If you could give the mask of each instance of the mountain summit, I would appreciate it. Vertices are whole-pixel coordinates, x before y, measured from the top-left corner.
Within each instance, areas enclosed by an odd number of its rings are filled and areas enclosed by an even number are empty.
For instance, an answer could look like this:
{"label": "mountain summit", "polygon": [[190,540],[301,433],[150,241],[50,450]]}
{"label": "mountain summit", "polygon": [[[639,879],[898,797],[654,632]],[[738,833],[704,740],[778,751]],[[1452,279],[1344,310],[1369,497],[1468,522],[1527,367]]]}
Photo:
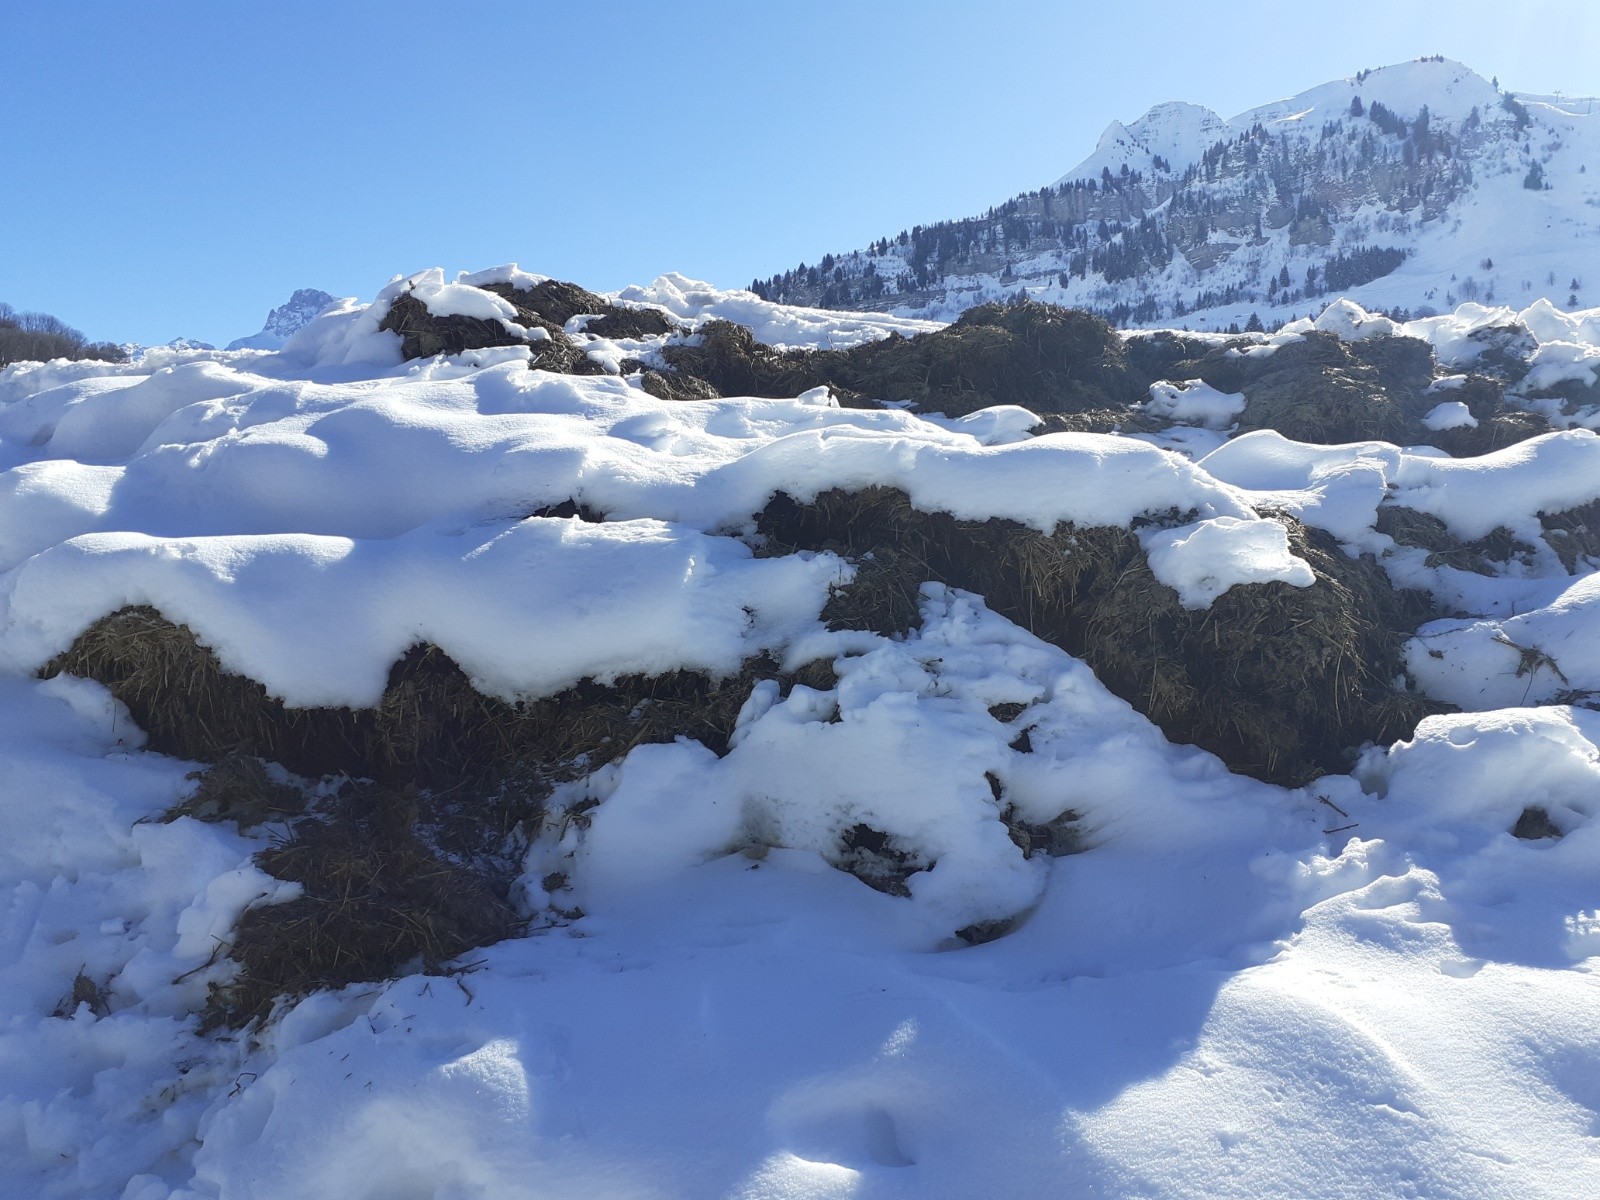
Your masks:
{"label": "mountain summit", "polygon": [[1160,104],[1133,122],[1112,121],[1089,156],[1049,186],[1013,198],[978,216],[920,226],[753,284],[755,292],[773,300],[949,319],[976,304],[1023,296],[1095,311],[1121,325],[1222,329],[1255,316],[1271,324],[1319,309],[1338,294],[1401,316],[1425,316],[1465,301],[1503,302],[1521,308],[1542,297],[1563,308],[1594,303],[1584,284],[1600,281],[1600,170],[1600,101],[1510,93],[1459,63],[1437,57],[1366,71],[1224,119],[1203,106],[1179,102]]}
{"label": "mountain summit", "polygon": [[226,348],[230,350],[249,349],[275,350],[281,348],[285,341],[333,303],[336,298],[325,292],[315,289],[297,289],[287,302],[270,311],[261,332],[231,341]]}

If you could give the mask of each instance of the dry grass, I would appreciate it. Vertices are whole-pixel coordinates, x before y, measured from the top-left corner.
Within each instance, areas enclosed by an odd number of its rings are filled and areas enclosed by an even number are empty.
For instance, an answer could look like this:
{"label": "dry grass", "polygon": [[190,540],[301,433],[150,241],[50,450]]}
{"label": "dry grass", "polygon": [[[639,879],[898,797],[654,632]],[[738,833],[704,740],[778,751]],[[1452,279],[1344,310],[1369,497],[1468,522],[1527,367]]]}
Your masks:
{"label": "dry grass", "polygon": [[206,821],[232,820],[243,830],[268,822],[283,820],[300,814],[306,807],[306,792],[274,777],[265,761],[240,749],[225,755],[212,765],[188,776],[198,784],[191,795],[167,811],[162,820],[169,822],[184,816]]}
{"label": "dry grass", "polygon": [[72,986],[53,1011],[51,1015],[57,1018],[72,1018],[81,1005],[87,1005],[94,1016],[103,1017],[110,1013],[110,990],[90,976],[81,968],[74,978]]}
{"label": "dry grass", "polygon": [[422,803],[415,789],[370,785],[354,787],[324,814],[297,823],[290,835],[255,859],[271,875],[302,884],[304,895],[285,903],[247,910],[236,927],[229,952],[240,968],[230,982],[212,988],[203,1025],[237,1027],[267,1015],[281,997],[299,997],[315,990],[389,978],[409,968],[436,974],[464,952],[508,937],[519,925],[499,888],[481,873],[449,861],[426,843],[418,829]]}
{"label": "dry grass", "polygon": [[339,774],[434,787],[491,783],[510,770],[536,768],[556,776],[593,769],[642,743],[689,735],[717,749],[725,746],[735,718],[755,680],[780,676],[771,660],[753,659],[732,676],[720,679],[690,671],[624,677],[605,685],[588,680],[549,697],[513,703],[478,692],[465,672],[437,647],[417,645],[393,666],[382,698],[374,709],[288,707],[254,681],[227,671],[191,631],[145,606],[125,608],[98,621],[40,673],[46,677],[64,672],[98,680],[123,702],[157,749],[185,758],[215,763],[243,753],[274,761],[305,777]]}
{"label": "dry grass", "polygon": [[1546,542],[1560,558],[1567,571],[1572,575],[1589,568],[1589,564],[1600,560],[1600,499],[1570,510],[1553,514],[1539,514]]}
{"label": "dry grass", "polygon": [[1048,535],[1001,519],[975,522],[917,510],[899,490],[873,487],[857,493],[827,492],[806,505],[780,494],[757,518],[769,554],[795,548],[830,549],[852,558],[862,567],[853,583],[838,590],[829,608],[835,619],[893,635],[915,625],[913,598],[924,581],[935,580],[981,594],[992,609],[1090,663],[1104,684],[1151,718],[1172,738],[1210,749],[1236,770],[1275,782],[1298,784],[1326,771],[1346,769],[1348,750],[1368,740],[1388,741],[1409,733],[1428,705],[1389,684],[1402,671],[1399,643],[1434,613],[1425,594],[1395,590],[1375,562],[1348,558],[1329,537],[1282,516],[1295,550],[1313,566],[1318,581],[1307,589],[1274,583],[1232,588],[1206,610],[1184,610],[1173,590],[1155,579],[1132,529],[1059,527]]}
{"label": "dry grass", "polygon": [[1430,551],[1424,563],[1430,568],[1445,566],[1483,575],[1493,575],[1514,557],[1533,554],[1535,548],[1519,540],[1506,527],[1498,527],[1482,538],[1466,541],[1456,537],[1440,519],[1432,515],[1398,505],[1380,505],[1374,529],[1391,537],[1400,545]]}
{"label": "dry grass", "polygon": [[1130,368],[1122,341],[1105,322],[1084,312],[1032,302],[978,306],[945,329],[908,338],[896,335],[841,351],[779,351],[757,342],[746,327],[716,321],[702,327],[697,345],[668,346],[663,355],[680,376],[705,381],[723,395],[790,396],[826,384],[847,404],[869,405],[879,400],[912,400],[923,410],[958,415],[999,404],[1019,404],[1040,413],[1116,412],[1132,417],[1129,406],[1145,399],[1145,385]]}
{"label": "dry grass", "polygon": [[542,328],[548,336],[532,344],[499,321],[462,315],[436,316],[421,302],[409,293],[395,299],[379,328],[400,334],[402,341],[402,356],[409,360],[484,348],[530,345],[533,353],[530,367],[566,374],[595,375],[604,373],[604,368],[593,361],[556,325],[529,313],[519,313],[519,322],[527,329]]}
{"label": "dry grass", "polygon": [[[69,672],[97,679],[128,707],[158,750],[215,764],[197,775],[199,787],[166,816],[282,825],[278,843],[256,857],[264,871],[303,884],[306,894],[293,902],[247,911],[227,952],[240,966],[232,982],[213,993],[207,1026],[242,1025],[268,1013],[278,997],[391,976],[414,965],[433,971],[474,947],[505,937],[516,927],[506,897],[519,868],[520,853],[540,823],[552,784],[586,774],[641,744],[688,736],[724,753],[740,710],[759,679],[828,689],[835,684],[831,664],[818,662],[784,675],[770,658],[753,658],[727,679],[687,671],[580,684],[553,696],[513,704],[476,691],[466,673],[436,646],[417,646],[393,667],[381,702],[371,709],[290,709],[252,681],[228,672],[190,630],[145,607],[121,610],[91,625],[44,673]],[[336,796],[307,805],[306,792],[275,779],[262,758],[282,763],[303,775],[354,777]]]}

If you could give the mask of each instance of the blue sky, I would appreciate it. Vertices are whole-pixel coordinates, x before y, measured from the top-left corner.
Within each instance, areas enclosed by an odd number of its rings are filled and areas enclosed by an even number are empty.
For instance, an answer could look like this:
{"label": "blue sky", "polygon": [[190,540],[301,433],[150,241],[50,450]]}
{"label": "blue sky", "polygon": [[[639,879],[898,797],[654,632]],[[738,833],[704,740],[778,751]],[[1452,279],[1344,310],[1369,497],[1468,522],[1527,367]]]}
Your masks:
{"label": "blue sky", "polygon": [[1037,0],[794,2],[607,3],[220,2],[4,0],[0,10],[0,301],[57,314],[95,338],[160,342],[180,334],[218,342],[257,330],[267,310],[304,285],[367,298],[392,275],[435,265],[471,270],[507,261],[606,290],[674,269],[730,287],[921,222],[969,214],[1054,179],[1087,154],[1110,119],[1133,120],[1153,103],[1182,98],[1231,114],[1365,68],[1441,52],[1514,89],[1600,95],[1600,6],[1585,0],[1359,4],[1236,3],[1210,11],[1177,1],[1094,5]]}

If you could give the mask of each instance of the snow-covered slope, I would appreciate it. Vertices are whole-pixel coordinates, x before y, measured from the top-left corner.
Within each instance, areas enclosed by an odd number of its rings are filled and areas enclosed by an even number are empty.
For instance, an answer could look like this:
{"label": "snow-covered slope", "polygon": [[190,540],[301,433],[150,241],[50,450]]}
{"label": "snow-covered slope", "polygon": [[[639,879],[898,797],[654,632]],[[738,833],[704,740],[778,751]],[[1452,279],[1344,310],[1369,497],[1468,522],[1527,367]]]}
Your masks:
{"label": "snow-covered slope", "polygon": [[[152,351],[136,364],[54,363],[0,371],[0,1195],[151,1200],[648,1198],[963,1200],[976,1196],[1591,1197],[1600,1192],[1600,728],[1594,557],[1560,558],[1540,517],[1600,500],[1600,435],[1562,427],[1473,461],[1380,442],[1305,446],[1266,430],[1228,438],[1231,398],[1173,379],[1151,394],[1197,438],[1048,433],[1021,407],[952,419],[895,408],[843,408],[822,388],[791,399],[660,400],[638,365],[728,317],[804,348],[853,345],[926,326],[791,308],[672,277],[607,298],[669,314],[686,329],[619,341],[564,323],[593,374],[528,369],[550,331],[518,328],[518,343],[407,361],[385,317],[408,296],[434,317],[511,323],[496,285],[539,282],[511,267],[455,279],[427,271],[321,315],[275,352]],[[235,980],[243,922],[308,896],[262,867],[315,819],[199,820],[187,764],[155,751],[106,686],[35,672],[102,616],[151,605],[309,721],[323,705],[371,705],[412,645],[444,649],[479,693],[533,702],[571,684],[681,669],[727,673],[764,654],[777,674],[748,686],[725,746],[665,739],[553,781],[535,822],[503,846],[515,863],[506,898],[527,925],[464,958],[289,999],[254,1027],[200,1031],[209,989]],[[1159,580],[1200,613],[1232,592],[1311,585],[1275,514],[1289,512],[1471,617],[1419,635],[1415,673],[1479,710],[1437,716],[1302,788],[1273,787],[1167,737],[1084,664],[956,587],[925,583],[916,627],[892,634],[821,618],[835,591],[874,566],[757,537],[751,519],[772,496],[901,488],[920,511],[1138,534]],[[1399,504],[1473,539],[1504,523],[1528,552],[1483,575],[1379,533],[1379,507]],[[1526,311],[1524,352],[1553,354],[1575,378],[1600,351],[1600,314],[1566,315]],[[1463,373],[1512,315],[1474,309],[1407,327]],[[1347,304],[1322,315],[1322,333],[1378,340],[1402,331]],[[891,844],[903,877],[871,886],[849,861]],[[1550,669],[1495,641],[1495,628],[1567,670],[1568,695],[1542,687]],[[166,698],[202,725],[221,711],[180,679]],[[1233,348],[1268,359],[1316,333],[1308,325]],[[305,798],[315,816],[341,786],[334,778]]]}
{"label": "snow-covered slope", "polygon": [[1348,295],[1368,308],[1426,315],[1472,300],[1525,306],[1540,298],[1568,308],[1592,304],[1600,263],[1600,131],[1595,100],[1511,95],[1460,64],[1436,57],[1364,72],[1225,119],[1195,104],[1164,103],[1130,124],[1113,121],[1093,153],[1051,186],[1013,199],[979,217],[921,227],[756,284],[763,294],[783,300],[883,309],[948,318],[975,304],[1021,294],[1100,312],[1120,324],[1220,329],[1257,317],[1270,326],[1318,310],[1333,296]]}

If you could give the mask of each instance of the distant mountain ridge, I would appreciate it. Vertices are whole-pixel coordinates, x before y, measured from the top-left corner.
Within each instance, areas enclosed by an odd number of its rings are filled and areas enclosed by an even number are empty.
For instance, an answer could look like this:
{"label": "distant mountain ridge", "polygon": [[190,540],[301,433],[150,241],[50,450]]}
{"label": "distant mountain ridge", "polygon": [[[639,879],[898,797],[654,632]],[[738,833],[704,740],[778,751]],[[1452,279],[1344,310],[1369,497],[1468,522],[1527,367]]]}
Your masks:
{"label": "distant mountain ridge", "polygon": [[1438,57],[1358,73],[1226,119],[1194,103],[1164,102],[1129,124],[1113,120],[1090,155],[1051,185],[1011,199],[979,216],[921,226],[752,284],[752,290],[772,300],[948,319],[977,304],[1021,295],[1098,312],[1119,325],[1224,329],[1255,317],[1272,324],[1319,310],[1337,295],[1349,295],[1367,308],[1422,316],[1470,300],[1524,307],[1542,297],[1564,308],[1594,304],[1600,280],[1600,101],[1509,93],[1460,64]]}
{"label": "distant mountain ridge", "polygon": [[254,349],[275,350],[335,301],[335,297],[319,289],[297,289],[286,303],[271,310],[261,330],[255,334],[234,340],[227,345],[227,350]]}

